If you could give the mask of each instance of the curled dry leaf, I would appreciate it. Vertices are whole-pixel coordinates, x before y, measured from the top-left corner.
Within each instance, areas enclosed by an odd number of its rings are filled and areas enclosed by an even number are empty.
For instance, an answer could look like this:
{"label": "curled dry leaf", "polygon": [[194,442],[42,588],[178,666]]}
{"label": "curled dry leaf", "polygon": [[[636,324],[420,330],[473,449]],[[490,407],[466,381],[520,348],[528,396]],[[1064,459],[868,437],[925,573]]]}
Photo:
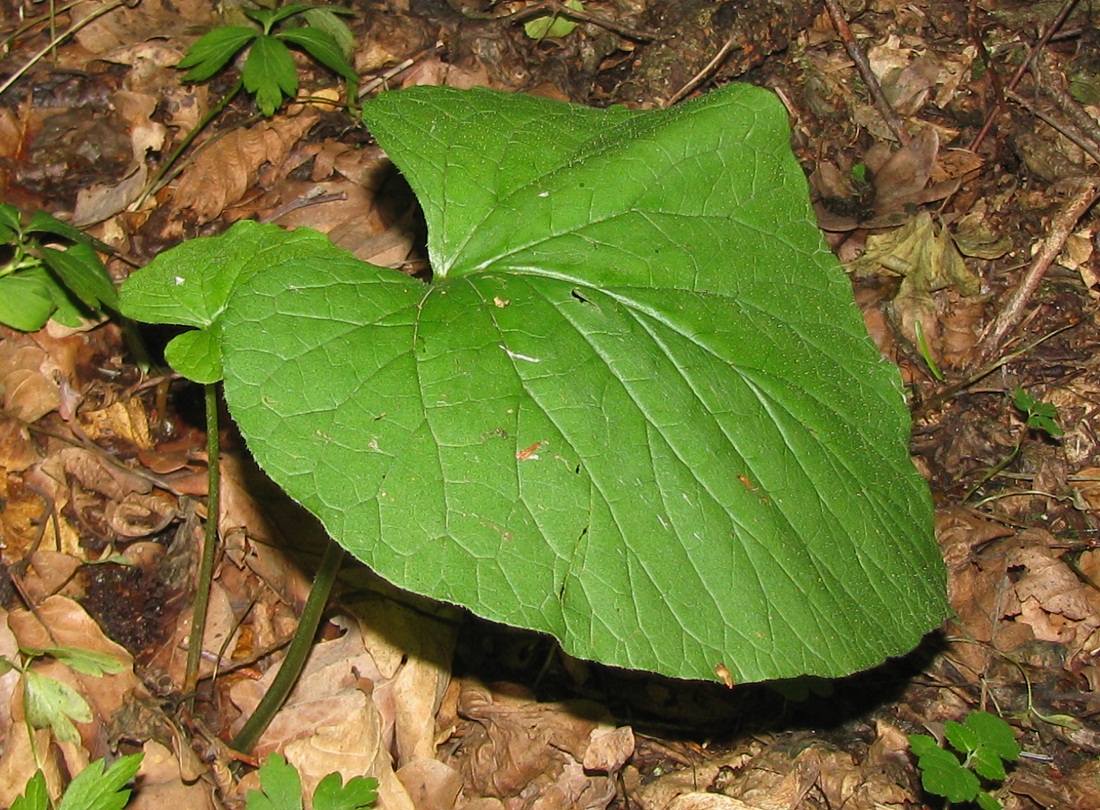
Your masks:
{"label": "curled dry leaf", "polygon": [[148,449],[153,447],[154,443],[149,429],[150,419],[143,402],[137,397],[111,403],[102,409],[81,412],[79,416],[84,432],[90,439],[117,446],[120,441],[130,445],[129,449]]}
{"label": "curled dry leaf", "polygon": [[176,210],[191,209],[199,223],[205,223],[220,215],[225,209],[241,199],[258,178],[260,168],[266,164],[279,168],[297,142],[317,120],[317,112],[308,108],[295,116],[281,116],[269,121],[262,121],[251,128],[232,130],[202,150],[183,174],[173,196],[173,206]]}
{"label": "curled dry leaf", "polygon": [[493,693],[478,684],[466,683],[459,698],[459,713],[471,722],[464,734],[465,744],[455,756],[454,764],[463,772],[467,796],[495,797],[506,801],[509,807],[550,809],[554,808],[605,808],[614,796],[616,773],[586,773],[583,764],[593,731],[605,721],[603,708],[585,701],[547,704],[525,698]]}
{"label": "curled dry leaf", "polygon": [[143,758],[137,776],[140,789],[134,792],[126,806],[127,810],[162,810],[173,807],[191,810],[214,810],[215,806],[210,786],[202,780],[193,779],[186,781],[182,778],[180,761],[169,748],[156,741],[146,741],[143,746]]}
{"label": "curled dry leaf", "polygon": [[61,402],[59,386],[46,374],[47,353],[35,344],[18,339],[0,340],[0,389],[3,393],[2,406],[6,413],[22,422],[30,424],[58,408]]}

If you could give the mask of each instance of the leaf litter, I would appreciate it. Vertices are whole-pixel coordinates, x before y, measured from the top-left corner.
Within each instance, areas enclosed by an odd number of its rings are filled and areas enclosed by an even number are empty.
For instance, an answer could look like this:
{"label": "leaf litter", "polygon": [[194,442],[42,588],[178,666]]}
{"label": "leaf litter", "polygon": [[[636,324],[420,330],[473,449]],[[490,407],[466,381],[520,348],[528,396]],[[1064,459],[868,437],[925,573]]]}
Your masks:
{"label": "leaf litter", "polygon": [[[1100,735],[1092,718],[1100,685],[1097,418],[1095,212],[1079,223],[1031,306],[1002,366],[944,401],[929,359],[955,384],[965,381],[978,339],[1061,203],[1060,188],[1098,168],[1089,156],[1019,107],[999,120],[995,149],[965,150],[1017,55],[1054,15],[1039,8],[989,11],[992,52],[977,53],[958,9],[886,2],[864,13],[848,9],[875,75],[909,131],[909,144],[898,144],[873,108],[827,16],[814,20],[793,3],[770,5],[752,40],[705,10],[714,37],[646,43],[585,22],[563,37],[535,41],[507,21],[413,15],[402,2],[373,17],[355,52],[358,68],[387,82],[530,89],[580,101],[660,103],[703,68],[724,41],[742,43],[708,80],[749,74],[784,91],[796,125],[795,143],[813,182],[823,226],[844,235],[837,251],[858,270],[857,288],[876,341],[905,373],[915,409],[914,458],[938,497],[937,533],[950,571],[950,598],[957,615],[929,649],[839,686],[833,696],[792,704],[763,688],[712,689],[611,672],[554,654],[545,641],[415,609],[373,580],[349,583],[301,686],[265,745],[283,750],[311,783],[330,771],[378,777],[384,807],[902,808],[922,800],[904,735],[941,730],[974,707],[1002,711],[1030,754],[1008,777],[1001,795],[1009,807],[1100,807]],[[130,806],[211,806],[211,788],[239,803],[252,776],[235,785],[219,734],[228,734],[276,664],[309,585],[284,536],[311,530],[266,494],[257,502],[248,467],[229,457],[220,525],[224,542],[197,715],[176,715],[164,700],[179,686],[204,489],[203,436],[177,383],[142,388],[113,325],[67,335],[0,333],[0,451],[5,605],[0,654],[11,659],[22,646],[73,645],[117,656],[125,670],[95,678],[48,659],[32,665],[39,674],[71,685],[93,710],[76,743],[50,747],[45,730],[26,731],[16,670],[0,678],[0,802],[9,804],[33,771],[32,737],[53,792],[91,760],[114,751],[144,750],[141,787]],[[422,267],[415,225],[380,178],[380,156],[331,126],[332,112],[308,107],[255,125],[228,123],[180,177],[138,211],[130,210],[152,161],[162,159],[225,88],[183,85],[170,66],[190,44],[178,22],[209,23],[209,8],[146,3],[106,14],[57,49],[59,63],[39,62],[0,102],[0,195],[19,206],[75,216],[134,264],[144,264],[164,245],[246,216],[319,226],[373,262]],[[1019,386],[1055,406],[1066,435],[1057,440],[1027,431],[1009,398]],[[658,28],[662,3],[585,3],[591,13]],[[9,73],[43,42],[45,26],[14,39],[0,64]],[[1091,69],[1069,49],[1051,47],[1055,67],[1086,87]],[[164,632],[130,636],[117,626],[121,615]],[[319,72],[309,76],[311,96],[335,88],[335,78]],[[1019,92],[1048,104],[1045,87],[1026,79]],[[32,617],[11,596],[15,583],[39,611]],[[94,607],[101,625],[133,646],[124,651],[88,617]],[[677,11],[674,26],[695,27],[701,18]],[[113,107],[117,118],[108,132],[94,122]],[[106,7],[82,3],[78,16]],[[3,6],[5,34],[16,26]],[[1097,119],[1095,98],[1082,109]]]}

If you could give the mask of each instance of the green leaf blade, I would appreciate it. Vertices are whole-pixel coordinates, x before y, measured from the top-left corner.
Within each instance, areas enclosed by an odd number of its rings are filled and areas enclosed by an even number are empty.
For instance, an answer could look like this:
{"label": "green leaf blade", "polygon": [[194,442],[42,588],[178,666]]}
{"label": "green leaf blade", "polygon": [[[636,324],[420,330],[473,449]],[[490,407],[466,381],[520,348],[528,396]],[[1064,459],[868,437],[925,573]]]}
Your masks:
{"label": "green leaf blade", "polygon": [[973,731],[981,741],[982,746],[987,748],[1001,758],[1007,761],[1014,761],[1019,758],[1021,750],[1010,725],[1002,718],[984,711],[976,711],[970,713],[965,720],[965,725]]}
{"label": "green leaf blade", "polygon": [[92,719],[92,712],[84,698],[69,685],[43,676],[32,670],[27,670],[24,674],[24,707],[27,720],[35,729],[50,728],[59,741],[77,743],[80,736],[72,722],[89,723]]}
{"label": "green leaf blade", "polygon": [[302,789],[300,777],[295,767],[287,762],[281,754],[271,753],[259,770],[262,791],[250,790],[247,795],[246,810],[302,810]]}
{"label": "green leaf blade", "polygon": [[276,35],[279,40],[296,44],[324,66],[346,79],[357,81],[358,77],[354,68],[348,60],[334,38],[327,32],[313,28],[296,28],[283,31]]}
{"label": "green leaf blade", "polygon": [[331,773],[322,779],[315,791],[313,798],[313,810],[363,810],[373,805],[377,800],[378,779],[363,777],[354,777],[344,786],[339,773]]}
{"label": "green leaf blade", "polygon": [[104,772],[104,761],[100,759],[92,762],[74,778],[66,790],[59,806],[59,810],[122,810],[128,802],[131,791],[123,787],[134,778],[143,758],[143,754],[138,753],[120,757]]}
{"label": "green leaf blade", "polygon": [[224,26],[212,30],[194,43],[176,66],[180,69],[189,69],[183,80],[190,82],[203,82],[217,73],[246,46],[260,35],[255,28],[244,26]]}
{"label": "green leaf blade", "polygon": [[35,774],[29,779],[22,794],[15,799],[11,806],[10,810],[46,810],[49,806],[49,798],[44,773],[40,770],[36,770]]}
{"label": "green leaf blade", "polygon": [[96,310],[106,307],[117,310],[118,302],[117,292],[111,279],[95,251],[91,246],[84,243],[77,243],[62,251],[43,246],[37,247],[46,266],[56,274],[63,286],[89,308]]}
{"label": "green leaf blade", "polygon": [[[909,422],[897,371],[878,357],[853,303],[849,284],[813,226],[804,177],[790,153],[782,106],[759,90],[731,87],[674,111],[587,110],[531,98],[432,88],[381,96],[366,115],[374,133],[406,174],[426,209],[435,282],[429,286],[330,248],[294,253],[304,236],[263,231],[266,256],[247,254],[262,226],[240,226],[220,249],[233,257],[229,271],[210,261],[194,271],[197,288],[217,283],[221,294],[185,311],[221,355],[227,401],[261,467],[320,519],[343,546],[399,586],[468,607],[487,618],[554,634],[572,655],[687,678],[712,678],[723,665],[737,682],[851,672],[904,652],[945,615],[944,570],[931,534],[931,499],[907,454]],[[165,316],[171,308],[151,290],[133,298],[122,295]]]}
{"label": "green leaf blade", "polygon": [[55,294],[64,294],[64,291],[57,288],[57,283],[41,266],[0,277],[0,322],[20,331],[33,332],[44,326],[56,308],[54,301]]}
{"label": "green leaf blade", "polygon": [[254,95],[261,112],[268,118],[282,105],[284,97],[294,98],[298,85],[297,70],[290,52],[285,45],[274,36],[261,36],[253,43],[245,62],[242,77],[245,89]]}

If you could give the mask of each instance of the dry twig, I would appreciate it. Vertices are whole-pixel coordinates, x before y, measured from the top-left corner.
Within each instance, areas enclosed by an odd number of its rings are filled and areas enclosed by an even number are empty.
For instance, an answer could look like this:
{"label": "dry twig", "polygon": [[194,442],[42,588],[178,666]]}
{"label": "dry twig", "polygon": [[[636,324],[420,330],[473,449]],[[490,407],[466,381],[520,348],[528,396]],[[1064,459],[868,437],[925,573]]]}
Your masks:
{"label": "dry twig", "polygon": [[[1005,87],[1005,92],[1011,92],[1015,90],[1024,74],[1028,70],[1036,56],[1043,50],[1052,37],[1061,27],[1077,3],[1077,0],[1064,0],[1063,6],[1054,20],[1037,43],[1030,50],[1026,58],[1020,65],[1008,83]],[[968,148],[971,151],[976,151],[1004,109],[1005,97],[1001,96],[996,101],[993,108],[989,113],[981,129]]]}
{"label": "dry twig", "polygon": [[1100,177],[1091,177],[1083,180],[1078,191],[1055,216],[1051,223],[1049,236],[1029,267],[1027,272],[1006,303],[995,321],[985,332],[977,348],[970,366],[976,368],[984,364],[998,352],[1006,336],[1020,321],[1031,297],[1041,282],[1047,270],[1061,251],[1067,239],[1080,219],[1100,196]]}
{"label": "dry twig", "polygon": [[898,117],[883,93],[880,85],[872,70],[868,60],[856,41],[840,4],[839,0],[825,0],[826,7],[848,54],[855,64],[871,96],[874,105],[888,127],[902,145],[909,143],[909,138],[902,128]]}

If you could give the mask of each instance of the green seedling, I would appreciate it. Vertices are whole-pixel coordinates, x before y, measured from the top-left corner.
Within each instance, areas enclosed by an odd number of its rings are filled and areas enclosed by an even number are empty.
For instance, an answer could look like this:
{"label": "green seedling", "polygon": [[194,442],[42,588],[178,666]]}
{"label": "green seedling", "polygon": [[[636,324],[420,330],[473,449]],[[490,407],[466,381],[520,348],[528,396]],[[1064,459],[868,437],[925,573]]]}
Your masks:
{"label": "green seedling", "polygon": [[[326,67],[344,78],[348,84],[349,105],[354,99],[358,78],[349,60],[353,36],[337,15],[351,13],[345,9],[289,4],[277,9],[252,8],[243,10],[246,16],[255,22],[255,26],[227,25],[210,31],[191,46],[176,67],[187,70],[185,81],[201,82],[212,78],[243,50],[248,49],[241,75],[241,86],[254,97],[263,115],[271,117],[287,98],[294,98],[298,88],[298,75],[289,46],[297,47]],[[284,24],[293,18],[300,18],[309,22],[309,26],[288,27]]]}
{"label": "green seedling", "polygon": [[89,722],[93,719],[91,709],[83,697],[69,685],[38,674],[30,665],[36,658],[51,657],[60,661],[76,672],[96,676],[121,672],[125,666],[122,662],[110,655],[76,647],[52,647],[43,649],[20,648],[20,656],[13,660],[0,655],[0,675],[15,669],[22,675],[22,697],[26,721],[32,729],[50,728],[59,742],[78,743],[79,734],[73,722]]}
{"label": "green seedling", "polygon": [[1013,394],[1013,403],[1026,417],[1026,423],[1027,427],[1044,433],[1053,438],[1061,437],[1064,433],[1057,421],[1058,414],[1056,406],[1036,399],[1023,388],[1016,388]]}
{"label": "green seedling", "polygon": [[944,566],[932,536],[932,498],[907,454],[910,423],[899,375],[870,342],[845,275],[815,227],[805,178],[790,149],[786,110],[772,94],[758,87],[732,85],[667,111],[597,110],[526,96],[425,86],[383,94],[364,105],[364,121],[418,194],[427,222],[431,283],[359,261],[318,233],[241,221],[220,236],[183,242],[131,276],[122,289],[123,311],[140,320],[193,327],[170,342],[165,355],[176,371],[200,383],[223,381],[225,400],[260,467],[322,521],[339,545],[402,588],[465,606],[491,620],[553,634],[571,656],[681,677],[742,683],[810,675],[835,678],[905,652],[947,615]]}
{"label": "green seedling", "polygon": [[[246,810],[302,810],[303,802],[301,781],[297,770],[280,755],[274,753],[269,755],[259,770],[261,791],[252,790],[248,792]],[[378,780],[366,777],[354,777],[344,784],[339,773],[331,773],[322,779],[316,788],[312,798],[312,807],[316,810],[364,810],[373,806],[377,800]]]}
{"label": "green seedling", "polygon": [[[105,761],[101,759],[92,762],[73,779],[64,792],[56,810],[122,810],[129,801],[131,790],[125,786],[132,781],[144,756],[139,753],[121,757],[104,771]],[[27,783],[24,793],[14,801],[10,810],[48,810],[51,806],[47,792],[45,778],[40,770]]]}
{"label": "green seedling", "polygon": [[983,779],[987,785],[999,785],[1006,777],[1005,765],[1018,759],[1021,752],[1009,724],[997,716],[981,711],[973,711],[962,722],[948,721],[945,725],[945,737],[950,748],[941,748],[932,736],[909,734],[910,749],[917,756],[922,785],[927,792],[944,798],[950,803],[975,803],[983,810],[1001,810],[1002,804],[998,798],[983,788]]}
{"label": "green seedling", "polygon": [[[547,38],[559,38],[567,36],[577,27],[577,23],[557,10],[549,14],[528,21],[524,26],[525,34],[531,39],[540,41]],[[564,9],[583,12],[585,7],[580,0],[567,0],[563,5]]]}
{"label": "green seedling", "polygon": [[103,309],[117,309],[118,303],[116,290],[96,251],[109,252],[108,247],[73,227],[44,212],[37,211],[27,219],[13,206],[0,202],[0,323],[21,331],[34,331],[42,327],[51,317],[66,326],[78,326],[85,318],[101,316]]}
{"label": "green seedling", "polygon": [[[354,36],[339,16],[353,13],[337,7],[290,4],[277,9],[251,8],[243,11],[256,25],[226,25],[212,30],[194,43],[176,67],[187,70],[185,81],[204,82],[221,71],[242,51],[248,50],[240,77],[231,89],[183,139],[167,159],[133,205],[138,208],[178,172],[177,163],[196,138],[227,106],[243,89],[253,95],[262,115],[272,117],[288,98],[294,98],[300,85],[290,46],[300,49],[324,66],[344,78],[347,85],[347,101],[349,109],[356,108],[358,77],[350,61]],[[286,27],[286,23],[293,18],[307,22],[308,26]]]}

